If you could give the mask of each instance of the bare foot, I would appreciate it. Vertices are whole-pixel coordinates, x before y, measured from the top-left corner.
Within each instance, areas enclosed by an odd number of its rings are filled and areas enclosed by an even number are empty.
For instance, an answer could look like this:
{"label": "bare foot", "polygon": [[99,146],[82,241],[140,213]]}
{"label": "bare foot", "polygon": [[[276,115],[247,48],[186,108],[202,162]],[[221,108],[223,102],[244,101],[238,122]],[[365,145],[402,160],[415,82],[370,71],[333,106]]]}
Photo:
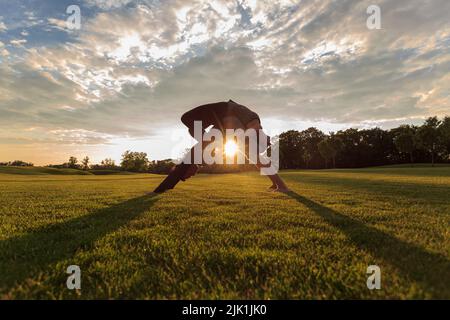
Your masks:
{"label": "bare foot", "polygon": [[273,185],[269,187],[268,190],[269,191],[275,191],[278,187],[275,185]]}
{"label": "bare foot", "polygon": [[291,190],[287,188],[278,188],[274,190],[274,192],[287,193],[291,192]]}

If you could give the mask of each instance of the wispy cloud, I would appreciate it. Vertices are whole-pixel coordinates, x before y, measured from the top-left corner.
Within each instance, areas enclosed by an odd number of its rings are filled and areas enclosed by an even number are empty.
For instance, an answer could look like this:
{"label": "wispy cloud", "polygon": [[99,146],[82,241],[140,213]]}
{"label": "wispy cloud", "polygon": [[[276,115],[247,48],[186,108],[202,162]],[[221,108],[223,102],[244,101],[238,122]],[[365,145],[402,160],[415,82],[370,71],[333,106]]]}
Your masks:
{"label": "wispy cloud", "polygon": [[15,39],[10,41],[10,44],[14,46],[19,47],[23,46],[23,45],[28,42],[27,41],[26,39]]}
{"label": "wispy cloud", "polygon": [[[36,125],[43,129],[32,134],[47,137],[43,132],[58,130],[74,130],[99,133],[107,140],[152,136],[161,128],[176,126],[183,111],[200,104],[232,98],[255,109],[265,118],[287,129],[294,121],[307,122],[390,126],[400,122],[414,122],[431,115],[450,114],[450,22],[448,18],[450,2],[446,0],[424,1],[414,0],[376,1],[382,12],[382,30],[370,30],[366,27],[367,7],[374,1],[287,1],[180,1],[85,0],[82,6],[82,28],[77,32],[67,32],[65,6],[38,11],[30,10],[23,18],[27,23],[10,22],[15,26],[13,30],[6,19],[3,33],[9,40],[0,45],[0,55],[10,55],[0,67],[0,124],[16,123],[13,135],[20,136],[22,130]],[[69,145],[74,137],[61,136]]]}
{"label": "wispy cloud", "polygon": [[0,32],[4,32],[8,30],[8,29],[5,24],[4,22],[0,21]]}

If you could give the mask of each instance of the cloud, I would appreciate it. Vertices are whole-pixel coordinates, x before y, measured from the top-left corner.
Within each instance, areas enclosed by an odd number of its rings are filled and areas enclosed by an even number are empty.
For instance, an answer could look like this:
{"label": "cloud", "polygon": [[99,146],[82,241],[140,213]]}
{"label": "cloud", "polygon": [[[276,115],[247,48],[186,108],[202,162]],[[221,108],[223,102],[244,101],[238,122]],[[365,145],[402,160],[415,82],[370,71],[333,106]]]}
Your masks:
{"label": "cloud", "polygon": [[19,47],[23,46],[23,45],[28,42],[27,41],[26,39],[15,39],[10,41],[10,44],[14,46]]}
{"label": "cloud", "polygon": [[0,56],[1,56],[5,57],[9,55],[9,51],[5,49],[0,48]]}
{"label": "cloud", "polygon": [[1,56],[5,57],[9,55],[9,51],[8,50],[3,47],[5,47],[4,43],[0,41],[0,56]]}
{"label": "cloud", "polygon": [[[0,124],[16,123],[16,136],[25,128],[37,126],[43,129],[30,134],[54,142],[54,132],[83,132],[93,137],[90,141],[102,143],[119,138],[139,138],[157,135],[160,129],[178,125],[181,114],[190,108],[207,102],[233,99],[249,106],[274,123],[286,123],[286,127],[296,121],[302,122],[333,123],[339,126],[350,124],[390,126],[400,122],[416,122],[430,115],[442,116],[450,113],[450,23],[448,16],[450,1],[442,0],[425,2],[417,0],[377,1],[382,13],[382,30],[368,30],[366,26],[366,8],[374,1],[263,1],[170,1],[166,2],[142,1],[110,1],[86,0],[87,8],[83,11],[82,32],[49,33],[46,37],[65,37],[46,45],[44,40],[32,37],[36,32],[47,28],[66,29],[63,15],[46,16],[44,25],[36,25],[27,37],[27,48],[22,47],[26,40],[9,40],[14,49],[6,51],[6,44],[0,48],[10,54],[8,61],[0,66]],[[75,140],[70,133],[58,137],[69,144]],[[31,22],[44,19],[31,11],[27,16]]]}
{"label": "cloud", "polygon": [[61,19],[52,18],[48,18],[47,21],[49,26],[52,28],[62,31],[69,32],[70,30],[66,25],[66,21]]}
{"label": "cloud", "polygon": [[85,0],[85,3],[90,6],[96,6],[102,9],[106,9],[117,8],[124,6],[132,2],[134,0]]}
{"label": "cloud", "polygon": [[5,24],[4,22],[0,21],[0,32],[4,32],[8,30],[8,29]]}

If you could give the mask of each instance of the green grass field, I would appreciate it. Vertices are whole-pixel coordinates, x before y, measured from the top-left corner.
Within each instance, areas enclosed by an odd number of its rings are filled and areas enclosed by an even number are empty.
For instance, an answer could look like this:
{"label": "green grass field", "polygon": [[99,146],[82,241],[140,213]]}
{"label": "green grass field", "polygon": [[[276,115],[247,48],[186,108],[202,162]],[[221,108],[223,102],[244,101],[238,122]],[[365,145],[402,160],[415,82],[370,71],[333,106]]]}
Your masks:
{"label": "green grass field", "polygon": [[[208,298],[275,299],[450,298],[450,167],[427,168],[392,167],[355,170],[287,171],[281,174],[293,191],[290,195],[267,192],[268,181],[256,173],[196,176],[169,193],[156,196],[147,195],[164,177],[153,175],[127,175],[97,176],[93,175],[17,174],[0,173],[0,299],[26,298],[59,299],[119,298],[174,299]],[[66,288],[66,267],[73,264],[81,266],[82,291],[71,291]],[[381,290],[367,290],[366,268],[373,264],[378,265],[382,271]]]}

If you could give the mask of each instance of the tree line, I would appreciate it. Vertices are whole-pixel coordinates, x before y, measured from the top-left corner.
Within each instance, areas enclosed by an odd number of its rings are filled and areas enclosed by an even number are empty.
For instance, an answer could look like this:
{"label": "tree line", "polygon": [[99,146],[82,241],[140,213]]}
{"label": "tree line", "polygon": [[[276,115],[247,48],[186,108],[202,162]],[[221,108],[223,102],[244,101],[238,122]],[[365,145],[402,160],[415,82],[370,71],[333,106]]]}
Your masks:
{"label": "tree line", "polygon": [[312,127],[302,131],[290,130],[279,135],[280,147],[280,169],[289,169],[308,168],[317,169],[334,167],[341,168],[353,168],[386,165],[419,162],[430,162],[433,166],[437,162],[450,162],[450,116],[440,120],[436,117],[430,117],[420,126],[404,125],[388,130],[378,128],[364,129],[356,129],[352,128],[326,134],[316,128]]}
{"label": "tree line", "polygon": [[[301,131],[293,130],[286,131],[279,135],[280,149],[280,169],[291,169],[354,168],[418,162],[429,162],[433,165],[438,162],[450,162],[450,117],[446,117],[441,120],[436,117],[429,117],[421,126],[404,125],[388,130],[378,128],[364,129],[356,129],[352,128],[327,134],[314,127]],[[154,161],[149,160],[147,153],[143,152],[133,152],[128,150],[122,154],[121,162],[118,166],[112,158],[106,158],[98,164],[91,164],[89,157],[85,157],[80,161],[75,157],[70,157],[68,161],[59,165],[51,165],[47,167],[62,168],[69,168],[83,170],[89,170],[99,174],[107,174],[114,171],[146,172],[160,174],[167,174],[174,165],[174,161],[170,159]],[[211,165],[200,168],[203,173],[217,173],[238,172],[254,170],[252,165]],[[33,166],[32,163],[17,160],[12,162],[0,162],[0,166]]]}
{"label": "tree line", "polygon": [[24,167],[30,167],[34,166],[34,164],[30,162],[27,162],[19,160],[15,160],[15,161],[4,162],[0,162],[0,166],[7,166]]}
{"label": "tree line", "polygon": [[98,164],[91,164],[89,156],[84,157],[80,162],[76,157],[71,156],[67,162],[59,165],[48,165],[48,167],[57,168],[61,169],[66,168],[90,171],[99,174],[106,174],[117,171],[123,171],[141,173],[153,173],[157,174],[168,173],[175,164],[171,159],[150,161],[146,152],[134,152],[127,150],[122,155],[121,161],[118,166],[113,159],[109,158],[104,159]]}

